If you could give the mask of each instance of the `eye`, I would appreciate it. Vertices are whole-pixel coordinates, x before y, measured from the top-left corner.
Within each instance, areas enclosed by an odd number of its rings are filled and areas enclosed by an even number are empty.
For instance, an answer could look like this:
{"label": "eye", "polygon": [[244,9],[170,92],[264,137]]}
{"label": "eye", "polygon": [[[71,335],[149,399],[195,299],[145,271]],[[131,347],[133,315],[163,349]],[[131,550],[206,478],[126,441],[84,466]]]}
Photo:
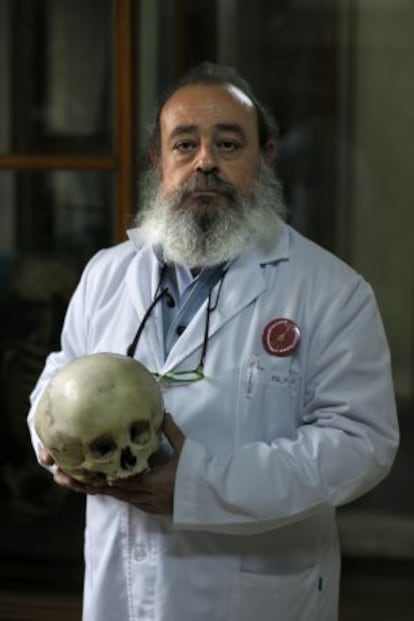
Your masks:
{"label": "eye", "polygon": [[219,147],[223,150],[228,151],[232,151],[236,149],[237,147],[236,143],[235,143],[231,141],[223,141],[219,143]]}
{"label": "eye", "polygon": [[137,421],[131,426],[130,431],[130,436],[131,442],[137,444],[144,445],[148,443],[151,437],[151,431],[149,423],[146,421]]}
{"label": "eye", "polygon": [[217,143],[217,147],[220,152],[224,154],[233,154],[240,150],[242,146],[241,143],[236,140],[230,139],[232,140],[222,140]]}
{"label": "eye", "polygon": [[94,440],[89,446],[91,455],[96,459],[102,459],[110,457],[116,450],[117,446],[116,443],[112,437],[107,435],[104,435]]}
{"label": "eye", "polygon": [[185,154],[192,152],[196,147],[196,143],[194,141],[188,140],[181,140],[181,141],[175,144],[173,148],[180,153]]}

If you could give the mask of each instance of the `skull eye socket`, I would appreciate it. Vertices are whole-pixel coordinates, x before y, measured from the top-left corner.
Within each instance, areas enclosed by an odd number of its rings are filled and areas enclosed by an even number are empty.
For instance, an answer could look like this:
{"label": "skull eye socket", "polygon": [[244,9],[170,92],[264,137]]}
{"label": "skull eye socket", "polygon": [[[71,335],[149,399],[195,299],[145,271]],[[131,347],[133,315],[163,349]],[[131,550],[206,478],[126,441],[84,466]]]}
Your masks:
{"label": "skull eye socket", "polygon": [[102,459],[110,457],[116,450],[117,447],[115,442],[111,436],[105,435],[98,438],[93,441],[90,445],[90,450],[91,454],[94,459]]}
{"label": "skull eye socket", "polygon": [[146,421],[138,421],[133,423],[130,429],[130,438],[132,443],[137,444],[143,445],[147,444],[150,440],[151,436],[151,431],[149,423]]}

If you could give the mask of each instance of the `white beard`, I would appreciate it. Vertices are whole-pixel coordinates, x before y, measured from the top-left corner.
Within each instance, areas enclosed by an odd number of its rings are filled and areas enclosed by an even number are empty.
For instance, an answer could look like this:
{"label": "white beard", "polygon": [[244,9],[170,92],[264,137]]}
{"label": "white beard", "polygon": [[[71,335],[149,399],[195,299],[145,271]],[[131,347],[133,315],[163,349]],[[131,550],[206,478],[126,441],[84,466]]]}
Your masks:
{"label": "white beard", "polygon": [[172,194],[165,197],[161,192],[159,173],[155,169],[147,172],[142,187],[142,199],[145,207],[135,220],[140,227],[146,243],[162,249],[164,261],[175,263],[191,268],[215,265],[234,259],[251,243],[255,243],[265,249],[275,242],[278,232],[281,218],[285,212],[280,182],[266,164],[261,161],[255,186],[249,197],[244,197],[232,187],[233,194],[225,205],[216,205],[209,214],[203,209],[200,214],[181,205],[186,192],[193,187],[195,181],[191,181]]}

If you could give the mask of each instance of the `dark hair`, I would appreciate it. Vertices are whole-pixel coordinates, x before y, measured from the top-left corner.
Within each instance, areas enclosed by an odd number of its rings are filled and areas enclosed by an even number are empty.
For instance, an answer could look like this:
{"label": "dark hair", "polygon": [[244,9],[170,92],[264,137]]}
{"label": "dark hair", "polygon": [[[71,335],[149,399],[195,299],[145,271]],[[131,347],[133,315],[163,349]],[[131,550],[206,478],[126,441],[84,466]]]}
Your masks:
{"label": "dark hair", "polygon": [[147,164],[149,164],[150,158],[150,154],[160,154],[161,142],[160,119],[163,107],[172,96],[180,89],[186,86],[199,84],[204,85],[231,85],[237,88],[245,94],[252,102],[256,110],[257,115],[259,144],[262,150],[270,139],[276,139],[278,132],[277,124],[272,114],[255,96],[249,83],[243,78],[238,73],[233,67],[215,64],[210,62],[204,62],[190,70],[179,79],[174,86],[167,91],[161,99],[154,115],[153,120],[149,128],[147,151],[146,156],[148,159]]}

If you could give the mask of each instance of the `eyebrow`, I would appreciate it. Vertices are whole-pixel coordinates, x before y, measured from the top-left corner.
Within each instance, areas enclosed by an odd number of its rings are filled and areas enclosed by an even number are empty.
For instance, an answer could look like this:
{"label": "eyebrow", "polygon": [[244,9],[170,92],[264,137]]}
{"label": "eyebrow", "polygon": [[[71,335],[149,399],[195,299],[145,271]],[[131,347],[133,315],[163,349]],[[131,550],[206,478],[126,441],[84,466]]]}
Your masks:
{"label": "eyebrow", "polygon": [[236,123],[221,123],[215,126],[220,131],[225,131],[237,134],[241,136],[241,137],[245,137],[245,133],[240,125]]}
{"label": "eyebrow", "polygon": [[197,127],[196,125],[177,125],[171,133],[169,137],[174,138],[178,136],[187,133],[193,134],[198,132]]}
{"label": "eyebrow", "polygon": [[[243,130],[239,124],[235,123],[219,123],[213,128],[217,131],[222,131],[234,133],[244,138],[245,134]],[[199,130],[198,126],[193,124],[191,125],[179,125],[170,133],[170,138],[174,138],[183,134],[197,134]]]}

